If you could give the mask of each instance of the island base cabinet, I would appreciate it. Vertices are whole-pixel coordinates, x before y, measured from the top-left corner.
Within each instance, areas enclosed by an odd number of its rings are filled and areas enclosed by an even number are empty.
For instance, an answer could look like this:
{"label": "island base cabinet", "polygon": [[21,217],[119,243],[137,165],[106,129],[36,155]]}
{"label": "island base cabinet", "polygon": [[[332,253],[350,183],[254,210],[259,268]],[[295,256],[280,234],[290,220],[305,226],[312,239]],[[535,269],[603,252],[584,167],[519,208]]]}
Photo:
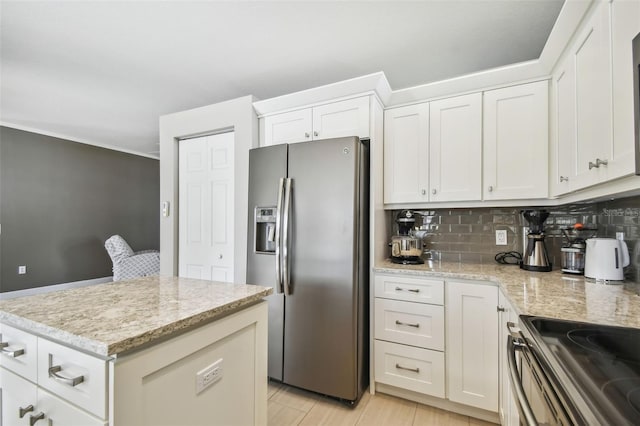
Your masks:
{"label": "island base cabinet", "polygon": [[498,304],[498,287],[474,283],[467,283],[447,281],[446,286],[446,326],[447,348],[446,352],[448,387],[448,398],[452,401],[498,413],[498,351],[499,329],[497,308]]}
{"label": "island base cabinet", "polygon": [[[257,305],[181,335],[164,343],[115,359],[110,378],[114,411],[110,416],[115,426],[128,425],[183,425],[207,425],[214,424],[235,425],[266,424],[267,378],[266,366],[267,330],[265,320],[267,314],[265,301]],[[219,368],[211,385],[201,390],[197,389],[198,376],[207,375],[215,366]]]}

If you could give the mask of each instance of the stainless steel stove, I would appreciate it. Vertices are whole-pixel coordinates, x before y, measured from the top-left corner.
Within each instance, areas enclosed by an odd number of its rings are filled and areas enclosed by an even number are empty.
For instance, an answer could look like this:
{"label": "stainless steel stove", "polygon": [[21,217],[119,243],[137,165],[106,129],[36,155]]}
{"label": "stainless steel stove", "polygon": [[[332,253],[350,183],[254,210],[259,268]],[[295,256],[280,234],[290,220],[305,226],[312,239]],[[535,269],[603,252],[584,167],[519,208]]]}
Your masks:
{"label": "stainless steel stove", "polygon": [[521,421],[525,424],[627,425],[640,424],[640,329],[616,327],[538,317],[520,316],[520,330],[511,328],[510,353],[511,359],[515,362],[515,352],[521,353],[520,368],[512,361],[512,379],[516,392],[520,394]]}

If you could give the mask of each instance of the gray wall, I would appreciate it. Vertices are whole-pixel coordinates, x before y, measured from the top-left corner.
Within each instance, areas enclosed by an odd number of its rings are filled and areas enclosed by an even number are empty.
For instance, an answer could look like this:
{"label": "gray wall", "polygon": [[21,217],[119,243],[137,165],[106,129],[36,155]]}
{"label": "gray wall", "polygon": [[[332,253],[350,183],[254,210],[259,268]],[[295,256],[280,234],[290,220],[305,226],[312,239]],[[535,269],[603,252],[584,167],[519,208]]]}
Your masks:
{"label": "gray wall", "polygon": [[[0,293],[49,285],[112,276],[112,263],[103,246],[105,239],[114,234],[121,234],[135,251],[159,248],[159,164],[157,160],[0,126]],[[17,275],[18,265],[27,265],[27,275]]]}

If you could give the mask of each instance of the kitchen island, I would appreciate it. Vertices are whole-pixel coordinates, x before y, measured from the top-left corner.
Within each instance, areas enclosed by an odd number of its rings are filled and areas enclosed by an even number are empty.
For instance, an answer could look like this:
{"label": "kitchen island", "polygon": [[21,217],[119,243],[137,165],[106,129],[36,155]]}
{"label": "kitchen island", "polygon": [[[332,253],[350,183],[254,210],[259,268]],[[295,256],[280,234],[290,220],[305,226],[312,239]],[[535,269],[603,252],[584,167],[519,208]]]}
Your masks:
{"label": "kitchen island", "polygon": [[426,262],[421,265],[400,265],[387,261],[377,263],[374,273],[412,275],[433,278],[457,279],[495,283],[519,314],[628,327],[640,328],[640,284],[631,282],[609,283],[587,279],[583,276],[564,274],[557,270],[549,272],[533,272],[522,270],[516,265],[504,265],[493,263]]}
{"label": "kitchen island", "polygon": [[272,292],[272,288],[171,277],[147,277],[134,280],[103,284],[0,301],[0,329],[3,355],[0,359],[3,424],[28,424],[47,419],[62,424],[102,425],[223,424],[266,424],[267,376],[266,372],[267,308],[263,298]]}

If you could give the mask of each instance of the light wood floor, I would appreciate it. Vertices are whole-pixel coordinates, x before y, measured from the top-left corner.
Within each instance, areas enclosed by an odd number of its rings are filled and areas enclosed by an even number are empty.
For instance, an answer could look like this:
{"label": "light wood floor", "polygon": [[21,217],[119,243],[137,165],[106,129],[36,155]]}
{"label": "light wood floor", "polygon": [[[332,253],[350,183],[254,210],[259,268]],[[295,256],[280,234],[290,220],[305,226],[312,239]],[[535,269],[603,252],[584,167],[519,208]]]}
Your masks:
{"label": "light wood floor", "polygon": [[268,392],[268,426],[285,426],[294,425],[361,426],[376,425],[393,426],[397,425],[416,426],[432,425],[445,426],[496,426],[490,423],[409,401],[378,393],[372,396],[367,390],[356,407],[352,408],[347,407],[338,402],[316,394],[287,386],[276,382],[270,382]]}

